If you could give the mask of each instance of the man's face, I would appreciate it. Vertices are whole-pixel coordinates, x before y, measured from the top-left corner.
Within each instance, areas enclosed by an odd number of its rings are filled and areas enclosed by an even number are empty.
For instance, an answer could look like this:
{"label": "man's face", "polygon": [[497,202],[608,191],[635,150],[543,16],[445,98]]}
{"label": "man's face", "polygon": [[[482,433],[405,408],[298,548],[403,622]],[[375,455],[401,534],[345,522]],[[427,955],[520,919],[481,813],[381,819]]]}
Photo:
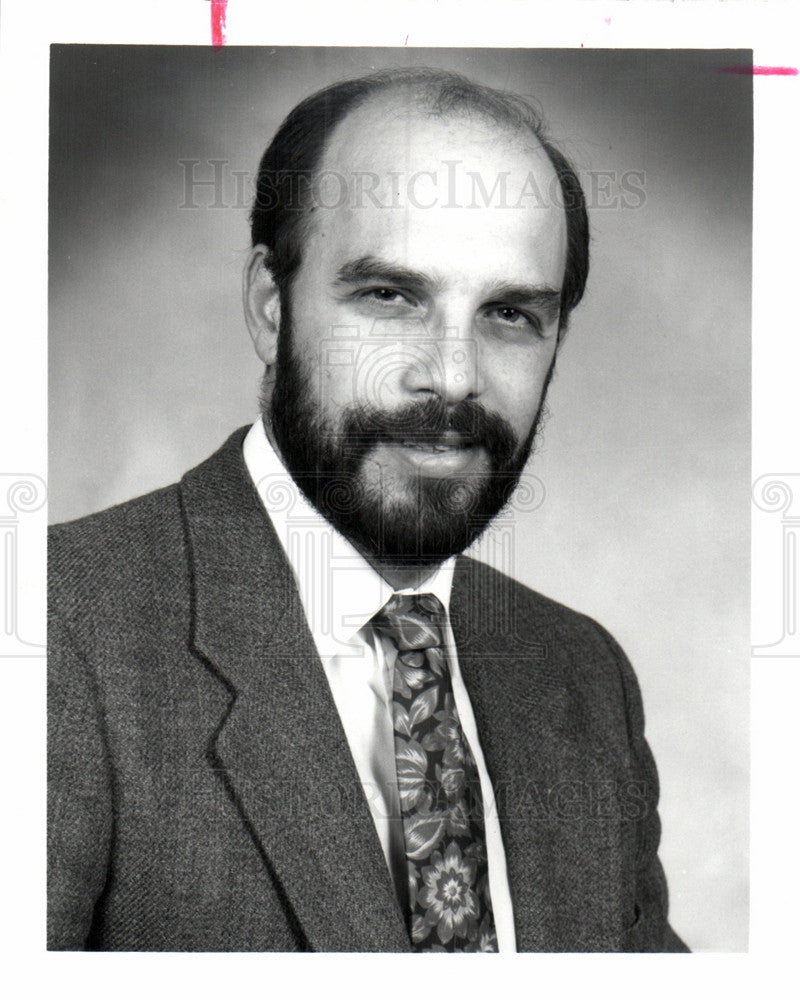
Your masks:
{"label": "man's face", "polygon": [[566,246],[566,224],[553,168],[535,140],[473,118],[429,116],[375,101],[351,114],[335,131],[320,167],[321,179],[300,266],[292,283],[290,311],[283,302],[281,343],[271,409],[274,436],[292,476],[324,515],[370,557],[400,565],[431,565],[467,547],[506,502],[530,452],[555,355]]}

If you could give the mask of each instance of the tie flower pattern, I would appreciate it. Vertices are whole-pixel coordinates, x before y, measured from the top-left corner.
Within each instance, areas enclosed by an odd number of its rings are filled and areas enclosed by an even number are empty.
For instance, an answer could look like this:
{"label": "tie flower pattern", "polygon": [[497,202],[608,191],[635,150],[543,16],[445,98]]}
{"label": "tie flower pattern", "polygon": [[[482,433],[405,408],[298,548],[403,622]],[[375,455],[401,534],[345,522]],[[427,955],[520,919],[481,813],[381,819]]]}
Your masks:
{"label": "tie flower pattern", "polygon": [[408,866],[410,920],[409,929],[412,943],[417,951],[498,951],[490,897],[482,802],[478,772],[458,718],[446,661],[441,628],[445,620],[444,608],[434,595],[394,595],[372,622],[374,628],[391,640],[397,650],[394,674],[394,721],[396,766]]}

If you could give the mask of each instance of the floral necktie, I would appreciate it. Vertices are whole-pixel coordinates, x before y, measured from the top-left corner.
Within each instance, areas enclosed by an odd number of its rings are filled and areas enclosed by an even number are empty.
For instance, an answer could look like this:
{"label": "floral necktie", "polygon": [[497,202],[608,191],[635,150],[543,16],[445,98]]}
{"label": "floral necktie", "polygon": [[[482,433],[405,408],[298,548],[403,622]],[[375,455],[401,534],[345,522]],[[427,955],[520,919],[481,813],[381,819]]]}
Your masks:
{"label": "floral necktie", "polygon": [[410,935],[415,951],[498,951],[490,897],[482,801],[478,771],[458,720],[443,640],[445,610],[434,594],[393,595],[371,622],[378,633],[388,638],[396,648],[393,710],[396,765],[408,869]]}

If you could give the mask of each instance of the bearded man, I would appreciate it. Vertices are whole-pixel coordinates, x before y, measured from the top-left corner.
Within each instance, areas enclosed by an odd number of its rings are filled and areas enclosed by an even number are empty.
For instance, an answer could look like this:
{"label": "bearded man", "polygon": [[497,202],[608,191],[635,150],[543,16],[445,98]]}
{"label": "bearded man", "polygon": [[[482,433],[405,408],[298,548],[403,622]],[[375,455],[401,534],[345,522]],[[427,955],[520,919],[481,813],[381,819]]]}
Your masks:
{"label": "bearded man", "polygon": [[422,69],[385,72],[330,86],[293,109],[261,160],[244,283],[245,319],[264,369],[261,418],[176,485],[54,530],[50,558],[50,948],[103,950],[596,951],[686,950],[668,924],[665,880],[658,858],[657,780],[633,669],[602,627],[461,554],[509,502],[532,450],[560,340],[585,287],[588,265],[588,218],[578,178],[526,102],[445,72]]}

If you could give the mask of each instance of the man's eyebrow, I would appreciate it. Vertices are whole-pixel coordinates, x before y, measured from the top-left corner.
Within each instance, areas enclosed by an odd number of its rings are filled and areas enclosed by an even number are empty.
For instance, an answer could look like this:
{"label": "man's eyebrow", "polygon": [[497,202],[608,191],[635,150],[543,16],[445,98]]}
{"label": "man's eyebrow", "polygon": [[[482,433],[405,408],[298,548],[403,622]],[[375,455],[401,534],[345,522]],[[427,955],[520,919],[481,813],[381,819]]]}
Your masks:
{"label": "man's eyebrow", "polygon": [[397,285],[416,291],[428,290],[439,286],[439,281],[430,275],[371,256],[366,256],[347,262],[340,267],[337,273],[337,281],[344,284],[357,285],[367,282],[375,282],[392,286]]}
{"label": "man's eyebrow", "polygon": [[[350,285],[359,285],[370,282],[402,287],[420,293],[427,290],[435,290],[442,284],[439,278],[372,256],[365,256],[345,263],[337,271],[337,282]],[[485,297],[487,301],[500,302],[506,305],[542,311],[549,322],[558,316],[561,303],[561,291],[549,285],[530,285],[510,283],[490,286]]]}

